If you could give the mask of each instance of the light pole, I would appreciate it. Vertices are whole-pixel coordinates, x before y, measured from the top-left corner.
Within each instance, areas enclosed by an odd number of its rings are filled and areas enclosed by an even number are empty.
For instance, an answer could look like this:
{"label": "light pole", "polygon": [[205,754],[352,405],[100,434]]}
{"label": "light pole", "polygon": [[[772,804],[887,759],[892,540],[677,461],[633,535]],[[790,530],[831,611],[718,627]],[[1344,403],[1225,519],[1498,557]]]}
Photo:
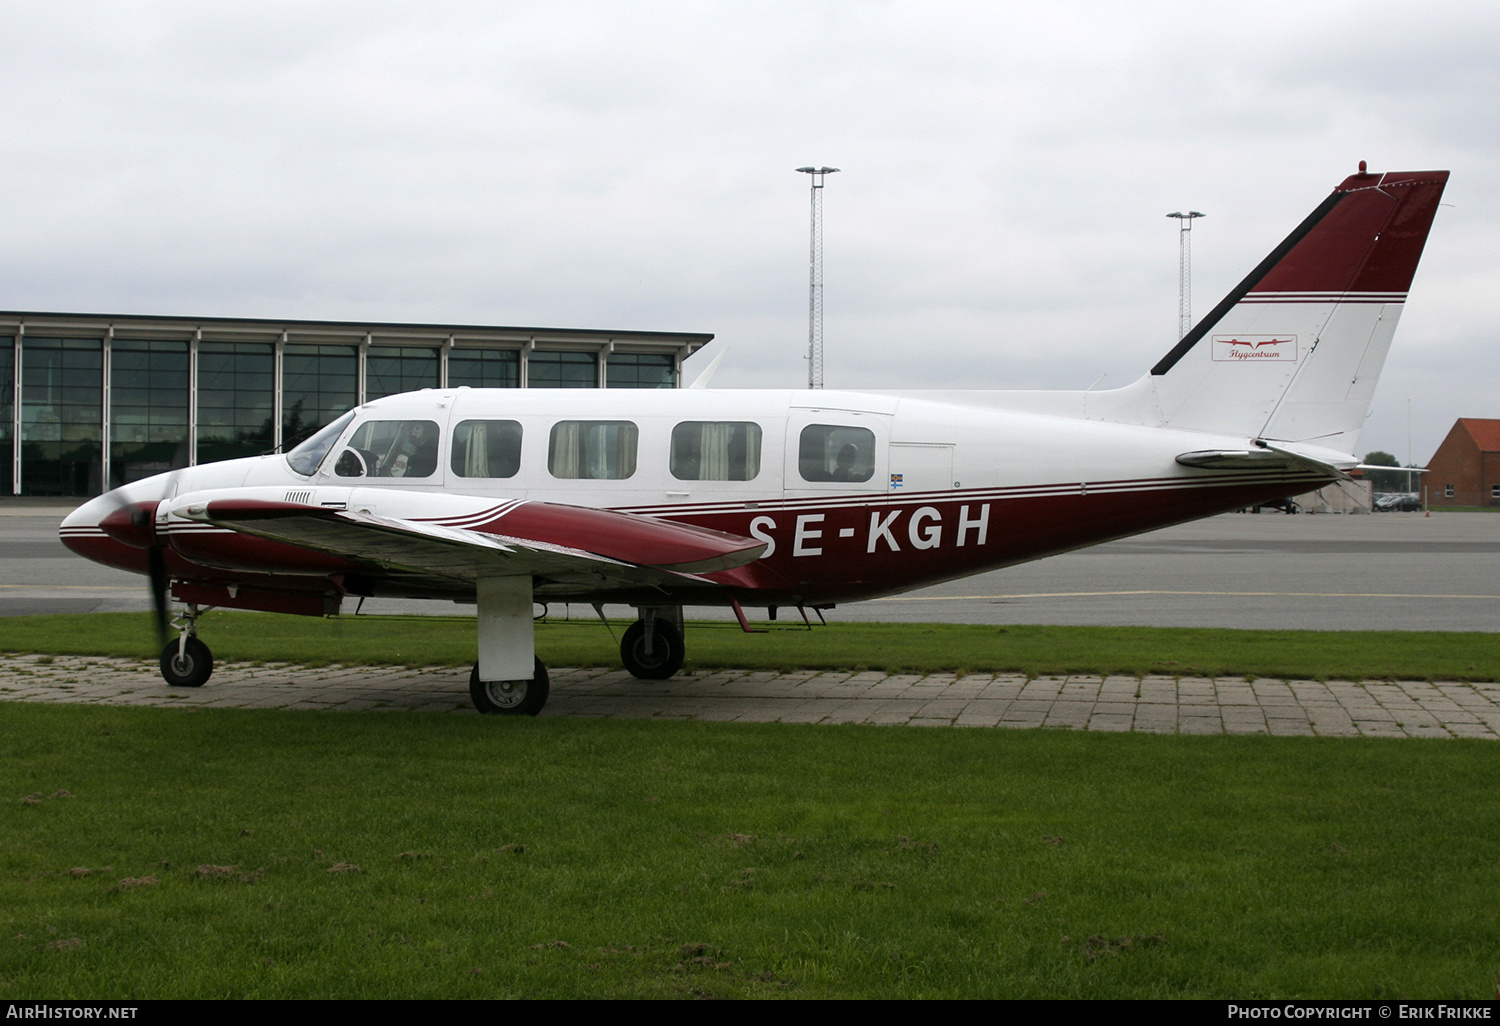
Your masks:
{"label": "light pole", "polygon": [[795,169],[811,176],[810,285],[809,312],[808,389],[821,389],[823,385],[823,349],[822,326],[823,315],[822,246],[822,193],[825,175],[841,170],[833,167],[809,167]]}
{"label": "light pole", "polygon": [[1196,211],[1175,212],[1165,215],[1171,218],[1178,218],[1180,226],[1179,243],[1179,340],[1186,336],[1191,327],[1191,270],[1190,234],[1193,220],[1207,215]]}

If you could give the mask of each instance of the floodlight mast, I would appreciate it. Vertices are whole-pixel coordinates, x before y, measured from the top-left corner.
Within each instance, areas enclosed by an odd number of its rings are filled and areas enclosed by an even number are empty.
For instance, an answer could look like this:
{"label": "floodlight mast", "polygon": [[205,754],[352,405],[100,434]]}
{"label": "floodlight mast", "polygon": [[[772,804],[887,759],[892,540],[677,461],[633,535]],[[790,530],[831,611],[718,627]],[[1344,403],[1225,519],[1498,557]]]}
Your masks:
{"label": "floodlight mast", "polygon": [[1171,218],[1178,218],[1180,227],[1179,236],[1179,340],[1186,336],[1191,327],[1191,261],[1190,236],[1193,220],[1207,215],[1197,211],[1173,212],[1166,215]]}
{"label": "floodlight mast", "polygon": [[811,176],[810,285],[809,312],[808,389],[821,389],[823,385],[823,327],[822,193],[825,175],[841,170],[833,167],[808,167],[795,169]]}

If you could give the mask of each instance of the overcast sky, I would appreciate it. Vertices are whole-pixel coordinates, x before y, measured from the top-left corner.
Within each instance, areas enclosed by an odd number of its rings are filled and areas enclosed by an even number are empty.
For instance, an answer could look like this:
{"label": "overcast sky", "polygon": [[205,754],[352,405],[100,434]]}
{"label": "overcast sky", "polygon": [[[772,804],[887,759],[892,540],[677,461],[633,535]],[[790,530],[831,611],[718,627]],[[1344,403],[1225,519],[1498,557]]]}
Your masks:
{"label": "overcast sky", "polygon": [[1409,454],[1425,462],[1457,416],[1499,417],[1500,206],[1481,180],[1500,154],[1500,4],[1472,2],[1118,3],[700,2],[385,3],[19,2],[2,2],[0,309],[385,320],[715,332],[718,340],[688,364],[689,373],[730,346],[714,385],[798,388],[806,382],[808,179],[797,166],[836,165],[825,192],[826,378],[829,387],[1084,388],[1126,385],[1172,346],[1178,313],[1176,209],[1205,211],[1194,232],[1194,311],[1203,314],[1364,158],[1374,170],[1452,169],[1453,174],[1359,448]]}

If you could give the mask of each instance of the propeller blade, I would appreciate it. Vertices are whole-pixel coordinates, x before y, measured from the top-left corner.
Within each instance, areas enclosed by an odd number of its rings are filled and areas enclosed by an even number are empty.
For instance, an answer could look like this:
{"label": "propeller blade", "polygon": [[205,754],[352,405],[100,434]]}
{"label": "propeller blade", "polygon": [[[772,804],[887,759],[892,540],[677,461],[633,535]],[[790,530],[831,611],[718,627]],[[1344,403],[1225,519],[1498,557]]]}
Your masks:
{"label": "propeller blade", "polygon": [[175,469],[165,474],[161,499],[148,499],[133,503],[127,500],[122,489],[113,489],[110,493],[117,504],[114,510],[102,520],[101,527],[116,540],[146,549],[154,622],[159,644],[165,646],[169,636],[169,597],[170,577],[167,570],[163,543],[155,529],[155,517],[159,503],[174,496],[178,489],[179,470]]}
{"label": "propeller blade", "polygon": [[155,627],[159,644],[165,646],[168,636],[170,577],[166,568],[165,546],[155,527],[156,514],[160,503],[176,493],[178,471],[174,470],[165,475],[161,498],[129,502],[123,489],[114,489],[108,494],[115,501],[115,508],[101,520],[100,527],[111,537],[125,544],[145,549]]}
{"label": "propeller blade", "polygon": [[147,551],[151,593],[153,601],[154,620],[159,644],[165,646],[168,639],[168,596],[167,592],[169,584],[164,555],[160,545],[152,545]]}

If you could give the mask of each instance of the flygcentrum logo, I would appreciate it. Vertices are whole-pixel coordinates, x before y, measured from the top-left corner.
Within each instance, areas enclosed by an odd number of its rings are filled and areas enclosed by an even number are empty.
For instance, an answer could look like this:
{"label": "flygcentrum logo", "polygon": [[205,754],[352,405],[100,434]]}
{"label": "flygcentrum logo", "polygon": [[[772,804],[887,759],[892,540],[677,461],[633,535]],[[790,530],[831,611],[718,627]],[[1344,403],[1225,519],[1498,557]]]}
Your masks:
{"label": "flygcentrum logo", "polygon": [[1212,339],[1213,360],[1223,362],[1245,362],[1271,360],[1285,362],[1295,362],[1298,357],[1297,335],[1214,335]]}

